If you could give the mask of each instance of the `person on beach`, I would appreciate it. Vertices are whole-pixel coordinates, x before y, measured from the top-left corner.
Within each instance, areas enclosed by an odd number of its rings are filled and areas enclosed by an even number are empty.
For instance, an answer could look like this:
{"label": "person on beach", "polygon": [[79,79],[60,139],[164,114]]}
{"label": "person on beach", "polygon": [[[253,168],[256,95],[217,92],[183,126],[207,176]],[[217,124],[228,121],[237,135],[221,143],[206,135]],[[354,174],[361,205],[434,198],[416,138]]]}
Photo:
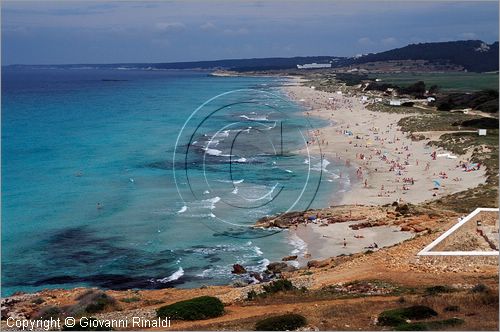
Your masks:
{"label": "person on beach", "polygon": [[346,248],[347,243],[345,237],[343,240],[343,247]]}

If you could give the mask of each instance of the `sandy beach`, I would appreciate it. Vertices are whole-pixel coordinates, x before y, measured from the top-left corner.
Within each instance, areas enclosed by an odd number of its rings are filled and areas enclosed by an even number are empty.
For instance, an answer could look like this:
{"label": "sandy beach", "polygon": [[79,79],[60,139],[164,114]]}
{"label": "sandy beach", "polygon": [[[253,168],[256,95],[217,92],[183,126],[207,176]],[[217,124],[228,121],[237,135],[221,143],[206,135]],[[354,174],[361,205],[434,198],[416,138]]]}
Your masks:
{"label": "sandy beach", "polygon": [[[413,141],[402,132],[397,123],[400,119],[410,115],[369,111],[361,101],[361,97],[353,97],[319,91],[303,85],[297,85],[283,87],[288,96],[308,109],[306,116],[316,116],[329,121],[330,125],[309,133],[310,141],[309,149],[317,153],[320,149],[327,160],[339,159],[356,169],[357,179],[350,190],[344,194],[339,204],[381,205],[396,201],[414,203],[419,203],[475,187],[485,181],[485,168],[467,173],[459,165],[469,160],[470,155],[456,156],[440,148],[427,147],[428,139]],[[433,152],[437,153],[435,160],[430,156]]]}
{"label": "sandy beach", "polygon": [[377,250],[378,248],[391,246],[404,240],[412,238],[414,234],[410,232],[404,232],[400,231],[400,227],[394,226],[382,226],[366,228],[355,230],[348,226],[359,223],[355,221],[330,224],[327,226],[321,226],[318,224],[301,225],[295,230],[291,230],[301,239],[307,244],[307,253],[311,256],[308,258],[300,257],[298,261],[301,266],[306,265],[308,260],[313,259],[325,259],[331,257],[342,255],[348,255],[369,250]]}
{"label": "sandy beach", "polygon": [[[400,119],[411,115],[369,111],[363,103],[360,96],[347,96],[343,94],[322,92],[312,88],[304,80],[297,79],[283,88],[288,96],[306,109],[306,116],[319,117],[330,122],[328,126],[309,132],[309,150],[317,155],[321,152],[327,160],[331,161],[336,159],[353,168],[356,180],[351,182],[351,188],[340,195],[334,193],[330,204],[380,205],[390,204],[396,201],[400,203],[419,203],[475,187],[485,182],[485,168],[466,173],[460,165],[469,161],[470,155],[455,156],[451,153],[440,148],[434,148],[427,146],[430,137],[419,141],[413,141],[403,133],[397,124]],[[339,228],[331,225],[324,227],[313,225],[299,229],[296,234],[307,243],[311,258],[323,258],[341,254],[339,241],[345,238],[350,242],[355,239],[346,225]],[[391,245],[405,239],[396,230],[390,234],[380,228],[380,235],[374,234],[367,238],[375,238],[380,242],[379,247]],[[346,249],[346,254],[365,250],[364,241],[356,241],[360,244]]]}

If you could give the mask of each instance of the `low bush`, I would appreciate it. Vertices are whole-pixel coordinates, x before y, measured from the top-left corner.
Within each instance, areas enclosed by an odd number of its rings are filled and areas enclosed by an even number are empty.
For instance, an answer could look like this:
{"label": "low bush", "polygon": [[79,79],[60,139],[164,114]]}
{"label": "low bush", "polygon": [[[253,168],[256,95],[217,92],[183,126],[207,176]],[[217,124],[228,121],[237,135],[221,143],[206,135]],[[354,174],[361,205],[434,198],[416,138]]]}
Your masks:
{"label": "low bush", "polygon": [[451,318],[451,319],[432,321],[426,323],[429,328],[429,330],[437,330],[454,326],[460,325],[464,323],[464,320],[457,318]]}
{"label": "low bush", "polygon": [[51,318],[56,319],[62,316],[63,312],[61,308],[54,306],[47,306],[39,310],[34,316],[35,318],[45,320],[50,320]]}
{"label": "low bush", "polygon": [[270,294],[276,293],[282,291],[287,291],[296,290],[296,288],[289,280],[285,279],[280,279],[275,281],[274,281],[267,285],[264,285],[263,288],[265,292],[265,293]]}
{"label": "low bush", "polygon": [[398,331],[417,331],[438,330],[459,325],[464,323],[463,319],[454,318],[449,319],[436,321],[420,322],[408,323],[404,323],[397,326],[394,329]]}
{"label": "low bush", "polygon": [[217,317],[223,315],[224,311],[224,305],[217,297],[203,296],[188,300],[177,302],[173,304],[161,307],[157,311],[157,317],[163,318],[168,317],[171,319],[190,320],[199,320]]}
{"label": "low bush", "polygon": [[407,319],[424,319],[432,317],[437,316],[437,312],[431,308],[426,306],[417,305],[409,307],[387,310],[383,312],[379,315],[378,320],[380,325],[390,326],[394,326],[399,325],[405,323]]}
{"label": "low bush", "polygon": [[456,305],[449,305],[451,306],[446,306],[444,309],[444,311],[451,312],[455,312],[460,311],[460,307]]}
{"label": "low bush", "polygon": [[255,290],[252,290],[247,293],[247,300],[251,301],[252,300],[256,299],[258,295]]}
{"label": "low bush", "polygon": [[450,293],[456,290],[454,288],[449,286],[437,285],[437,286],[426,287],[426,293],[429,295],[436,295],[442,293]]}
{"label": "low bush", "polygon": [[283,315],[277,316],[267,318],[256,323],[255,330],[260,331],[292,331],[304,326],[307,324],[306,318],[300,315],[296,314],[287,314]]}
{"label": "low bush", "polygon": [[35,299],[31,302],[34,304],[40,305],[41,304],[45,302],[45,300],[43,298],[39,297]]}
{"label": "low bush", "polygon": [[73,306],[68,310],[71,315],[80,315],[85,313],[89,314],[98,313],[110,308],[117,308],[117,301],[112,297],[101,291],[90,290],[77,297],[78,303]]}
{"label": "low bush", "polygon": [[485,293],[489,291],[489,289],[486,285],[482,284],[476,284],[471,290],[472,292],[479,293]]}
{"label": "low bush", "polygon": [[428,330],[428,325],[427,327],[426,323],[421,322],[411,323],[407,323],[405,322],[395,327],[394,330],[399,331],[424,331]]}

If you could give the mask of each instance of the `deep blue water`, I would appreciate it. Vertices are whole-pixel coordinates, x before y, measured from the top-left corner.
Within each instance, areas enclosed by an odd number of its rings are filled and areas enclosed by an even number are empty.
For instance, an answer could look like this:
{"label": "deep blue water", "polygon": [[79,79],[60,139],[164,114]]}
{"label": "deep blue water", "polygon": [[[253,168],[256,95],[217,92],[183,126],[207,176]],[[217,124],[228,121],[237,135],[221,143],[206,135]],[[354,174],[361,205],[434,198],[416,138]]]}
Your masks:
{"label": "deep blue water", "polygon": [[[277,260],[295,250],[302,250],[301,243],[284,232],[249,229],[257,218],[286,211],[325,206],[333,194],[349,185],[336,178],[341,166],[321,160],[320,156],[304,157],[293,152],[304,145],[308,128],[323,125],[319,122],[309,123],[301,115],[299,107],[283,97],[278,87],[285,82],[278,78],[212,77],[202,72],[164,71],[38,69],[2,69],[2,295],[51,287],[72,287],[86,285],[113,288],[195,287],[204,284],[224,284],[237,277],[230,274],[232,264],[239,263],[255,271],[261,271],[268,261]],[[224,94],[200,107],[203,103],[220,94]]]}

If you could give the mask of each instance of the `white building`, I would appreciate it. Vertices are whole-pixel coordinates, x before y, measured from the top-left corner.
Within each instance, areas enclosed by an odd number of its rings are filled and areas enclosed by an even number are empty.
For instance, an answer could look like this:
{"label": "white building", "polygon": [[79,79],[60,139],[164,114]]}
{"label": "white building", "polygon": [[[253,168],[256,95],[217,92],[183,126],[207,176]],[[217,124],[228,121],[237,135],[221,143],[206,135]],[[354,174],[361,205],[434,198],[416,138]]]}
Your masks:
{"label": "white building", "polygon": [[401,100],[397,99],[392,99],[389,101],[389,105],[394,106],[401,106]]}
{"label": "white building", "polygon": [[487,134],[487,130],[485,129],[479,129],[478,131],[478,135],[481,136],[486,136]]}
{"label": "white building", "polygon": [[325,63],[321,64],[315,63],[309,63],[311,64],[307,64],[301,65],[297,64],[297,68],[300,69],[314,69],[327,68],[331,68],[331,63]]}
{"label": "white building", "polygon": [[430,103],[435,101],[436,99],[433,97],[427,97],[427,102]]}

